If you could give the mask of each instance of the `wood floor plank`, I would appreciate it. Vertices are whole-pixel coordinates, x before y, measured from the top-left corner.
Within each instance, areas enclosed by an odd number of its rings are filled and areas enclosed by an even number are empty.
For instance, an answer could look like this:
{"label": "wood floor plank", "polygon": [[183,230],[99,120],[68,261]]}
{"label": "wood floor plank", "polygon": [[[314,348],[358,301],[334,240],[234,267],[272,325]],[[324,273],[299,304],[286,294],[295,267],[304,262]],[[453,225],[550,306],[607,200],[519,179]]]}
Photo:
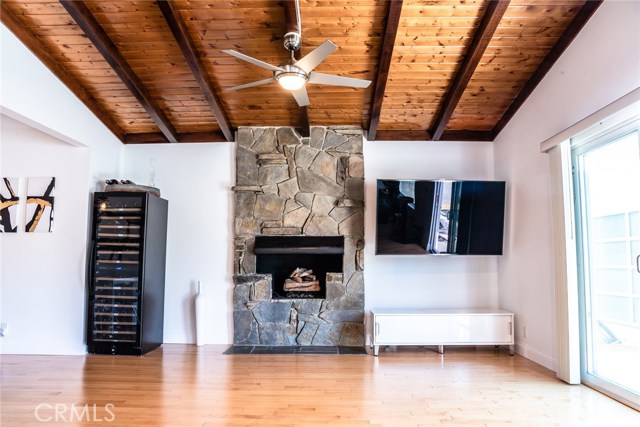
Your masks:
{"label": "wood floor plank", "polygon": [[[377,357],[362,355],[222,355],[227,346],[166,345],[144,356],[33,356],[3,355],[0,360],[1,377],[0,426],[76,425],[81,426],[255,426],[265,427],[300,426],[625,426],[640,426],[640,414],[587,387],[565,385],[550,371],[520,356],[510,357],[507,351],[484,347],[448,348],[444,356],[429,348],[404,348],[383,352]],[[63,408],[65,418],[53,422]]]}

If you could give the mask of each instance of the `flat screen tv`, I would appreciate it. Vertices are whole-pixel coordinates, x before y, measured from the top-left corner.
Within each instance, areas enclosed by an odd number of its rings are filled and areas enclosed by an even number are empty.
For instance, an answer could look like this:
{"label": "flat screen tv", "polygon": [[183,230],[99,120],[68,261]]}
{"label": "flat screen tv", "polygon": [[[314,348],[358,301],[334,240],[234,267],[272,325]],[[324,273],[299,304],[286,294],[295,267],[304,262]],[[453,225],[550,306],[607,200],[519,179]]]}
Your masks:
{"label": "flat screen tv", "polygon": [[503,247],[505,199],[505,182],[501,181],[406,180],[386,180],[377,180],[376,243],[376,254],[488,255],[501,255]]}

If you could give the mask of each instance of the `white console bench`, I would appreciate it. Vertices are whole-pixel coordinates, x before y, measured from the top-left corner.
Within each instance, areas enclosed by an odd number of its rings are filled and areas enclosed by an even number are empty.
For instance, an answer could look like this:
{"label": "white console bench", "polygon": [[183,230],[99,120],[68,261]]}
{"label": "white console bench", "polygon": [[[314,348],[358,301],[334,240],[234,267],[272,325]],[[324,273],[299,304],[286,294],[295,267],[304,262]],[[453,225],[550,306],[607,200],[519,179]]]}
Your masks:
{"label": "white console bench", "polygon": [[514,355],[514,317],[513,313],[495,309],[480,309],[372,309],[373,325],[373,340],[374,356],[378,355],[380,346],[421,345],[437,345],[441,354],[445,345],[509,345],[510,354]]}

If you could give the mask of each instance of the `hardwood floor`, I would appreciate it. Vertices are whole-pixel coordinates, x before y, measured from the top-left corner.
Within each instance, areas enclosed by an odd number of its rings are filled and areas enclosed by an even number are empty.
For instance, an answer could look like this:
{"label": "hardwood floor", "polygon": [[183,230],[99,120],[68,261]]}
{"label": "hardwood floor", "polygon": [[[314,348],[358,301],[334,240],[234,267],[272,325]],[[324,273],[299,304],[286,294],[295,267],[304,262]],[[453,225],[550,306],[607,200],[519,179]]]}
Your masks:
{"label": "hardwood floor", "polygon": [[497,352],[491,347],[447,348],[443,357],[432,349],[404,348],[375,357],[364,355],[222,355],[227,346],[165,345],[147,356],[27,356],[7,355],[1,356],[1,426],[12,426],[178,426],[441,426],[640,426],[640,414],[585,386],[570,386],[556,379],[552,372],[520,356],[510,357],[504,348]]}

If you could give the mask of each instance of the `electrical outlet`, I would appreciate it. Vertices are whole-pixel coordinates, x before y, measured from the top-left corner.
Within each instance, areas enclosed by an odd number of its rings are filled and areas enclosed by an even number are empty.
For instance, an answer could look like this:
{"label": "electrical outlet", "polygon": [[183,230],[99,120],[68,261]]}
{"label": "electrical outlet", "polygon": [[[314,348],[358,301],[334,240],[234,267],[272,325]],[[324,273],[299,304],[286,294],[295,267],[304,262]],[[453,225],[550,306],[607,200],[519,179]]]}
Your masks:
{"label": "electrical outlet", "polygon": [[8,329],[8,324],[6,323],[0,323],[0,337],[3,337],[7,335]]}
{"label": "electrical outlet", "polygon": [[526,339],[527,337],[527,327],[525,326],[523,326],[523,339]]}

